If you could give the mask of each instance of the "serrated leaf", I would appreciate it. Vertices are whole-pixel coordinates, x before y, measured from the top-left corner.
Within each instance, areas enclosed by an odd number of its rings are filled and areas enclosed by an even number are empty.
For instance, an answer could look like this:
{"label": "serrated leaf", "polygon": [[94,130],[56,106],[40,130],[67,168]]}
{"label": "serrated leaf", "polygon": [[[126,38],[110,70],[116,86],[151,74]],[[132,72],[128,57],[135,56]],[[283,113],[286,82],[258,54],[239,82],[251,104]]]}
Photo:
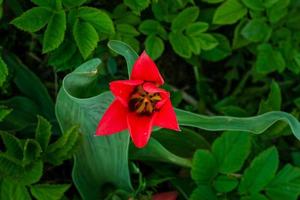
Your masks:
{"label": "serrated leaf", "polygon": [[73,28],[73,35],[80,52],[84,59],[91,55],[91,54],[96,47],[99,40],[98,34],[96,30],[91,24],[87,22],[83,22],[79,20],[77,20],[74,25]]}
{"label": "serrated leaf", "polygon": [[280,200],[284,199],[293,200],[297,200],[300,193],[300,170],[298,167],[294,167],[289,164],[286,164],[278,173],[274,179],[270,182],[266,188],[266,193],[269,198],[273,200]]}
{"label": "serrated leaf", "polygon": [[249,21],[241,31],[241,33],[244,37],[250,41],[255,42],[264,41],[268,39],[271,35],[272,30],[270,26],[265,22],[264,23],[263,19],[253,19]]}
{"label": "serrated leaf", "polygon": [[14,19],[11,23],[17,27],[18,28],[25,31],[31,32],[35,32],[43,28],[48,22],[51,18],[52,13],[51,12],[50,10],[44,7],[35,7],[25,12],[20,16]]}
{"label": "serrated leaf", "polygon": [[146,20],[141,23],[139,27],[139,31],[146,35],[156,35],[156,34],[160,36],[165,39],[167,38],[167,33],[163,26],[157,21],[155,20],[149,19],[151,20]]}
{"label": "serrated leaf", "polygon": [[185,29],[186,27],[197,19],[199,14],[199,8],[197,7],[189,7],[191,8],[187,8],[180,12],[173,20],[171,26],[171,30],[177,32],[175,31],[179,31],[179,32]]}
{"label": "serrated leaf", "polygon": [[198,36],[202,34],[200,33],[206,32],[204,31],[208,30],[209,24],[205,22],[196,22],[194,23],[193,23],[188,26],[187,26],[186,30],[186,34],[189,36]]}
{"label": "serrated leaf", "polygon": [[259,111],[258,113],[260,114],[265,113],[271,111],[273,111],[280,110],[281,106],[281,91],[279,86],[274,80],[271,85],[271,90],[268,96],[267,100],[262,100],[260,104]]}
{"label": "serrated leaf", "polygon": [[24,167],[23,171],[23,175],[20,177],[18,181],[20,184],[29,185],[33,184],[39,181],[41,178],[43,174],[43,162],[40,160],[36,160],[38,161],[33,162],[30,164]]}
{"label": "serrated leaf", "polygon": [[224,25],[225,24],[233,24],[235,23],[244,16],[245,16],[247,12],[247,8],[238,0],[228,0],[222,4],[217,9],[213,17],[213,23],[216,24]]}
{"label": "serrated leaf", "polygon": [[6,154],[0,152],[0,177],[3,176],[17,177],[22,176],[23,172],[23,168],[20,161]]}
{"label": "serrated leaf", "polygon": [[279,161],[277,149],[275,147],[271,147],[266,150],[262,152],[256,157],[254,159],[251,163],[250,165],[245,171],[240,183],[239,190],[240,194],[251,193],[257,193],[261,191],[273,178],[274,177],[278,167]]}
{"label": "serrated leaf", "polygon": [[11,180],[7,179],[2,179],[4,180],[0,181],[0,199],[7,200],[31,200],[31,199],[30,195],[25,186],[17,183]]}
{"label": "serrated leaf", "polygon": [[6,79],[8,75],[8,70],[7,66],[3,60],[2,59],[0,55],[0,88],[1,88],[6,80]]}
{"label": "serrated leaf", "polygon": [[46,150],[49,143],[49,142],[51,135],[51,127],[52,127],[50,123],[44,118],[42,116],[38,116],[38,123],[35,132],[35,138],[36,140],[39,144],[42,150],[44,151]]}
{"label": "serrated leaf", "polygon": [[193,180],[198,184],[209,184],[217,174],[218,167],[217,162],[213,154],[207,150],[197,150],[194,155],[192,163],[192,168],[191,175]]}
{"label": "serrated leaf", "polygon": [[149,56],[154,60],[155,60],[160,57],[164,50],[164,44],[162,40],[158,37],[154,35],[153,35],[146,37],[145,45],[145,49]]}
{"label": "serrated leaf", "polygon": [[23,152],[24,156],[23,157],[23,164],[26,165],[36,160],[40,155],[42,151],[42,150],[38,142],[32,139],[27,139],[25,142]]}
{"label": "serrated leaf", "polygon": [[177,54],[185,58],[187,58],[191,57],[192,52],[189,46],[189,42],[186,36],[181,33],[179,33],[171,32],[169,35],[169,39],[173,49]]}
{"label": "serrated leaf", "polygon": [[244,162],[247,158],[250,152],[251,148],[251,138],[249,134],[244,132],[224,132],[221,137],[217,138],[214,142],[212,148],[212,152],[216,159],[218,164],[218,171],[225,174],[232,173],[237,171],[240,170],[243,165]]}
{"label": "serrated leaf", "polygon": [[65,192],[69,189],[70,185],[66,185],[42,184],[37,184],[39,185],[34,185],[30,186],[30,190],[33,196],[38,200],[60,200],[63,196]]}
{"label": "serrated leaf", "polygon": [[101,34],[113,35],[115,32],[113,23],[110,17],[105,12],[100,10],[96,8],[88,7],[80,7],[78,10],[78,17],[82,20],[93,26],[96,31],[98,32],[99,36],[101,36]]}
{"label": "serrated leaf", "polygon": [[5,146],[6,152],[7,154],[16,158],[17,159],[22,159],[23,155],[22,145],[19,139],[14,136],[13,135],[9,133],[3,132],[0,131],[0,135]]}
{"label": "serrated leaf", "polygon": [[55,49],[59,47],[59,45],[63,42],[65,34],[66,28],[66,15],[65,11],[59,11],[52,15],[51,19],[50,19],[45,32],[43,42],[43,53],[46,53]]}
{"label": "serrated leaf", "polygon": [[132,9],[133,11],[140,12],[145,9],[149,6],[150,2],[149,0],[124,0],[125,5],[126,5]]}

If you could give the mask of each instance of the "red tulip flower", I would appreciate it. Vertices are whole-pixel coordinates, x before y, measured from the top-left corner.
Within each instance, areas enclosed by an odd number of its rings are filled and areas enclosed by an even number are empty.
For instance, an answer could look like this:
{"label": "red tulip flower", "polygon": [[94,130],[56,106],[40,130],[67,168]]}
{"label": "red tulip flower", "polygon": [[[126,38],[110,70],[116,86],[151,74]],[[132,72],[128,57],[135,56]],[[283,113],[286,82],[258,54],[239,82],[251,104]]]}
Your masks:
{"label": "red tulip flower", "polygon": [[147,143],[150,137],[153,125],[178,131],[179,127],[173,107],[170,100],[170,94],[166,91],[158,87],[164,84],[164,81],[156,65],[144,51],[135,63],[129,80],[118,80],[110,83],[110,89],[115,97],[115,99],[104,114],[100,121],[95,134],[99,136],[104,135],[108,135],[120,132],[126,129],[128,129],[134,144],[140,148],[144,147]]}

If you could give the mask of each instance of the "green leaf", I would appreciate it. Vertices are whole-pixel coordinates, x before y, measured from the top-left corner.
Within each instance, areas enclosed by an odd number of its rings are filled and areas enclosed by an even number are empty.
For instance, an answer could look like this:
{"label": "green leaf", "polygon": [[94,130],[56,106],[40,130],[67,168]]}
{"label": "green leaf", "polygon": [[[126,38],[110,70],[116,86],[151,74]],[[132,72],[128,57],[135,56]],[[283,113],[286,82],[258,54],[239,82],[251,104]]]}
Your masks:
{"label": "green leaf", "polygon": [[186,34],[189,36],[197,36],[202,35],[200,34],[208,30],[209,24],[205,22],[196,22],[194,23],[193,23],[188,26],[187,26],[186,30]]}
{"label": "green leaf", "polygon": [[4,120],[6,116],[10,114],[12,111],[12,109],[8,109],[4,107],[0,106],[0,122]]}
{"label": "green leaf", "polygon": [[59,47],[59,46],[63,41],[65,36],[66,26],[66,15],[65,11],[59,11],[52,15],[51,19],[50,19],[45,32],[43,42],[43,53],[46,53],[51,51]]}
{"label": "green leaf", "polygon": [[235,177],[227,176],[223,175],[219,175],[214,181],[213,185],[215,189],[219,192],[226,193],[231,191],[237,187],[239,182]]}
{"label": "green leaf", "polygon": [[237,49],[243,47],[247,45],[251,42],[243,37],[241,33],[243,29],[248,22],[250,20],[241,20],[239,24],[235,27],[233,40],[232,45],[232,49]]}
{"label": "green leaf", "polygon": [[[103,33],[109,35],[113,35],[115,32],[112,20],[111,19],[105,12],[100,10],[96,8],[88,7],[80,7],[78,10],[78,17],[82,20],[89,23],[89,24],[93,26],[98,33],[100,37]],[[83,34],[85,31],[83,30],[82,31]],[[86,23],[81,23],[84,24]],[[88,31],[86,31],[87,32],[88,34]]]}
{"label": "green leaf", "polygon": [[260,114],[265,113],[269,111],[275,111],[280,110],[281,106],[281,102],[282,100],[281,95],[281,91],[279,85],[274,81],[272,81],[271,88],[271,90],[267,99],[268,100],[262,100],[260,104],[259,111],[258,113]]}
{"label": "green leaf", "polygon": [[271,35],[272,30],[268,24],[261,19],[253,19],[249,21],[241,31],[241,33],[244,37],[250,41],[255,42],[264,41],[268,39]]}
{"label": "green leaf", "polygon": [[173,49],[176,53],[182,57],[186,58],[190,58],[192,54],[191,50],[189,46],[189,42],[187,37],[181,33],[179,33],[171,32],[169,35],[169,39]]}
{"label": "green leaf", "polygon": [[256,11],[263,11],[265,8],[263,2],[263,0],[242,0],[243,3],[250,9]]}
{"label": "green leaf", "polygon": [[23,173],[22,175],[18,181],[20,184],[29,185],[33,184],[39,181],[41,178],[43,174],[43,162],[40,160],[38,160],[34,162],[24,167],[26,168],[23,169]]}
{"label": "green leaf", "polygon": [[213,154],[207,150],[197,150],[194,155],[192,164],[192,168],[191,175],[193,180],[198,184],[209,184],[212,180],[217,174],[218,167],[217,162]]}
{"label": "green leaf", "polygon": [[252,117],[246,117],[242,118],[225,116],[209,116],[201,115],[193,113],[179,109],[175,109],[177,119],[180,125],[185,126],[200,128],[205,130],[214,131],[225,131],[223,130],[232,131],[240,131],[249,132],[257,134],[263,133],[266,130],[276,122],[278,121],[282,121],[286,122],[290,126],[291,130],[298,140],[300,137],[300,124],[298,120],[292,115],[288,113],[277,111],[270,112],[260,115]]}
{"label": "green leaf", "polygon": [[78,6],[80,6],[86,2],[88,0],[61,0],[64,6],[69,7],[67,8],[72,8]]}
{"label": "green leaf", "polygon": [[8,75],[8,70],[7,66],[3,60],[2,59],[0,55],[0,88],[1,88],[6,80],[6,79]]}
{"label": "green leaf", "polygon": [[203,0],[201,1],[206,2],[212,4],[223,2],[225,0]]}
{"label": "green leaf", "polygon": [[4,180],[0,181],[0,199],[7,200],[31,200],[30,194],[28,192],[25,186],[17,183],[11,180],[7,179],[2,179]]}
{"label": "green leaf", "polygon": [[249,167],[246,169],[242,178],[241,181],[239,188],[239,192],[242,194],[247,193],[256,193],[262,190],[273,178],[274,177],[278,167],[279,161],[277,149],[275,147],[271,147],[266,150],[262,152],[256,157],[254,159],[251,163]]}
{"label": "green leaf", "polygon": [[23,164],[27,165],[28,164],[36,160],[40,155],[42,151],[42,150],[38,142],[32,139],[26,139],[24,146],[23,153],[24,153],[23,160]]}
{"label": "green leaf", "polygon": [[293,200],[297,200],[300,193],[300,169],[296,167],[294,167],[289,164],[288,164],[283,167],[283,169],[279,171],[275,178],[270,182],[266,188],[266,193],[269,198],[273,200],[280,200],[284,199]]}
{"label": "green leaf", "polygon": [[4,176],[17,177],[22,176],[23,172],[23,168],[20,161],[6,154],[0,152],[0,177]]}
{"label": "green leaf", "polygon": [[135,28],[135,27],[129,24],[117,24],[116,27],[117,32],[120,34],[130,37],[135,37],[139,35],[140,34]]}
{"label": "green leaf", "polygon": [[167,33],[163,26],[157,21],[150,19],[151,20],[146,20],[141,23],[139,27],[139,31],[146,35],[160,35],[163,39],[167,38]]}
{"label": "green leaf", "polygon": [[34,185],[30,186],[30,190],[33,196],[38,200],[61,200],[65,192],[69,189],[70,185],[65,185],[67,184],[62,185],[46,184],[37,184],[39,185]]}
{"label": "green leaf", "polygon": [[126,5],[132,9],[133,11],[140,12],[145,9],[149,6],[150,2],[149,0],[124,0],[125,5]]}
{"label": "green leaf", "polygon": [[[125,132],[109,136],[95,137],[95,131],[99,120],[113,100],[112,94],[108,92],[95,96],[93,94],[99,94],[104,88],[98,88],[92,89],[91,85],[99,85],[94,84],[98,77],[98,72],[97,67],[102,62],[98,59],[93,59],[80,66],[72,73],[66,76],[63,82],[62,88],[58,95],[56,107],[57,118],[63,131],[65,131],[75,125],[80,125],[80,130],[83,135],[82,142],[78,150],[75,155],[75,161],[73,171],[73,180],[79,192],[84,199],[102,199],[101,195],[106,191],[102,186],[108,183],[125,190],[132,191],[128,167],[128,154],[129,134]],[[120,50],[123,54],[127,54],[126,59],[134,58],[136,54],[130,49],[118,42],[110,42],[109,46],[118,52]],[[93,91],[86,96],[87,89]],[[130,60],[126,63],[133,63],[135,60]]]}
{"label": "green leaf", "polygon": [[285,66],[285,61],[282,55],[279,51],[273,49],[273,47],[269,44],[262,44],[258,46],[258,52],[257,59],[255,63],[255,66],[256,70],[258,73],[267,74],[269,73],[277,70],[277,71],[281,72],[284,70]]}
{"label": "green leaf", "polygon": [[147,37],[145,43],[145,49],[146,51],[153,60],[155,60],[160,57],[164,50],[164,45],[163,40],[158,37],[154,35],[151,35]]}
{"label": "green leaf", "polygon": [[177,31],[179,32],[185,29],[186,27],[197,19],[199,14],[199,8],[197,7],[189,7],[180,12],[173,20],[171,26],[171,30],[175,32]]}
{"label": "green leaf", "polygon": [[217,39],[218,43],[218,45],[214,48],[210,50],[201,52],[201,56],[206,60],[212,61],[214,62],[219,61],[225,58],[231,54],[231,47],[228,39],[224,36],[220,34],[213,34],[213,36]]}
{"label": "green leaf", "polygon": [[11,23],[18,28],[25,31],[31,32],[35,32],[43,28],[48,22],[51,18],[52,13],[51,12],[50,10],[44,7],[35,7],[25,12],[20,16],[14,19]]}
{"label": "green leaf", "polygon": [[251,147],[251,138],[249,134],[248,133],[238,132],[224,132],[221,137],[217,138],[214,142],[212,146],[212,152],[216,159],[218,164],[218,171],[225,174],[232,173],[237,171],[240,170],[243,165],[244,162],[247,158],[250,153]]}
{"label": "green leaf", "polygon": [[224,25],[225,24],[233,24],[235,23],[244,16],[245,16],[247,12],[247,8],[242,4],[241,4],[239,0],[228,0],[226,1],[218,7],[213,17],[213,23],[216,24]]}
{"label": "green leaf", "polygon": [[45,151],[47,148],[50,140],[51,134],[51,124],[44,118],[40,116],[38,116],[38,123],[35,132],[35,138],[36,140],[39,144],[42,150]]}
{"label": "green leaf", "polygon": [[12,134],[4,132],[0,132],[1,137],[6,149],[6,154],[7,154],[17,159],[22,159],[23,155],[22,145],[19,139],[12,135]]}
{"label": "green leaf", "polygon": [[214,192],[210,186],[205,185],[201,185],[197,187],[192,193],[189,199],[190,200],[200,200],[198,199],[205,200],[217,200],[217,198]]}
{"label": "green leaf", "polygon": [[197,55],[199,55],[201,51],[201,48],[200,43],[197,37],[189,36],[187,36],[188,42],[189,47],[192,52],[193,53]]}
{"label": "green leaf", "polygon": [[206,50],[210,50],[214,48],[219,44],[217,39],[212,35],[207,33],[201,33],[196,37],[198,41],[201,48],[201,49]]}
{"label": "green leaf", "polygon": [[288,9],[287,8],[290,3],[290,0],[278,0],[278,1],[267,9],[267,15],[271,23],[275,23],[277,22],[284,17],[288,13]]}
{"label": "green leaf", "polygon": [[267,198],[263,195],[259,193],[254,193],[256,194],[250,194],[252,195],[242,197],[241,200],[268,200],[268,198]]}
{"label": "green leaf", "polygon": [[97,44],[99,40],[98,34],[96,30],[91,24],[87,22],[83,22],[79,20],[77,20],[74,25],[73,30],[73,35],[80,52],[84,59],[85,59],[90,56],[93,51],[97,46]]}
{"label": "green leaf", "polygon": [[151,138],[148,143],[146,147],[139,149],[133,146],[130,146],[130,159],[137,160],[144,160],[157,161],[170,163],[185,167],[191,167],[191,161],[188,159],[182,158],[172,153],[166,149],[158,142],[155,139]]}

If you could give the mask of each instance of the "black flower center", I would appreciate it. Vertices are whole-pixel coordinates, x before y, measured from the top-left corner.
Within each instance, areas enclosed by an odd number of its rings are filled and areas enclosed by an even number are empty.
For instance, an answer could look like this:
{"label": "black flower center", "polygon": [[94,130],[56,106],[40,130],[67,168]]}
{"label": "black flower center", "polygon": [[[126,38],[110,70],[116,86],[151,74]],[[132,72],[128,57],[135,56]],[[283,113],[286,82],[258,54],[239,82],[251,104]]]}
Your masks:
{"label": "black flower center", "polygon": [[162,99],[159,93],[149,93],[143,89],[144,88],[140,85],[141,86],[137,86],[132,93],[129,102],[129,107],[130,111],[133,111],[139,114],[146,115],[151,115],[154,111],[158,110],[155,107],[157,103],[158,102]]}

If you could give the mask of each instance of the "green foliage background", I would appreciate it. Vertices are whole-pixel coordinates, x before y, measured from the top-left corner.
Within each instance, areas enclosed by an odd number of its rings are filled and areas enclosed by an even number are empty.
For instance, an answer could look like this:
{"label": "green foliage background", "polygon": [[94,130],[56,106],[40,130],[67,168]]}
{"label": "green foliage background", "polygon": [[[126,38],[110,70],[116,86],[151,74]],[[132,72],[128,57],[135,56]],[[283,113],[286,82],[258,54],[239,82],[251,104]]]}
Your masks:
{"label": "green foliage background", "polygon": [[[202,199],[297,200],[300,193],[300,143],[291,133],[299,137],[298,124],[292,116],[286,113],[269,111],[286,111],[299,120],[300,108],[300,89],[299,85],[300,61],[300,0],[110,0],[0,0],[0,85],[1,89],[0,112],[0,199],[58,199],[150,199],[152,194],[172,190],[178,191],[180,199]],[[167,83],[165,88],[171,91],[173,105],[181,109],[176,110],[180,124],[185,126],[180,133],[164,130],[155,131],[149,145],[144,149],[137,149],[128,142],[128,136],[126,132],[101,140],[91,137],[95,126],[113,97],[106,91],[111,80],[126,79],[136,57],[144,49],[156,61]],[[116,147],[113,152],[100,149],[109,144]],[[129,46],[116,42],[107,42],[117,40],[128,44]],[[256,115],[260,117],[243,120]],[[249,134],[251,132],[264,134],[259,135]],[[213,117],[224,114],[224,118]],[[120,146],[118,140],[125,141]],[[182,110],[198,113],[193,114]],[[72,158],[75,154],[75,164]]]}

